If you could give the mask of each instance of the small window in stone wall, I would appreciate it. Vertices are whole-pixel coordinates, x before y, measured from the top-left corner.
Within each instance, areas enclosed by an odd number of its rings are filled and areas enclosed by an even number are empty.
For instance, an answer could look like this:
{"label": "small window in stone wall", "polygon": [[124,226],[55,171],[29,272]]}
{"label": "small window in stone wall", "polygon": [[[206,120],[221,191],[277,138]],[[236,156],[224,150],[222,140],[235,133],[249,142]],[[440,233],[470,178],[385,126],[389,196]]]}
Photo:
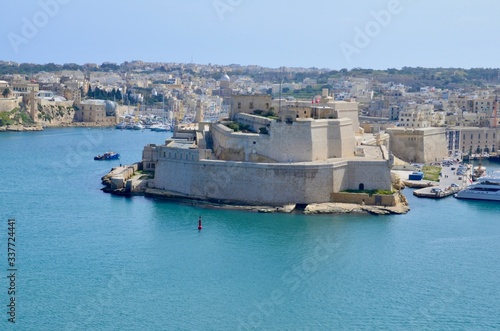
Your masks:
{"label": "small window in stone wall", "polygon": [[363,191],[365,188],[364,184],[362,183],[360,184],[359,185],[359,190]]}

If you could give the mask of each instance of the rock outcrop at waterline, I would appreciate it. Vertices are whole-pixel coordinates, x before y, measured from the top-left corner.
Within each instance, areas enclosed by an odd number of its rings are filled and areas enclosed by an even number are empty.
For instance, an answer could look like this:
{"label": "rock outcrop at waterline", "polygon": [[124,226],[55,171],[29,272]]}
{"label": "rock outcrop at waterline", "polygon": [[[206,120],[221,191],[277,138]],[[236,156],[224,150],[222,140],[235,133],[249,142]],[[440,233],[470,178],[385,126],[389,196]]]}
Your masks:
{"label": "rock outcrop at waterline", "polygon": [[18,132],[37,131],[42,131],[43,129],[43,127],[39,125],[33,126],[13,125],[10,125],[6,126],[0,126],[0,132],[5,132],[9,131],[14,132]]}
{"label": "rock outcrop at waterline", "polygon": [[355,204],[341,203],[324,203],[320,204],[311,204],[306,207],[303,214],[336,214],[359,213],[367,213],[377,215],[399,214],[403,214],[407,213],[410,209],[407,205],[403,204],[399,204],[395,206],[372,206]]}

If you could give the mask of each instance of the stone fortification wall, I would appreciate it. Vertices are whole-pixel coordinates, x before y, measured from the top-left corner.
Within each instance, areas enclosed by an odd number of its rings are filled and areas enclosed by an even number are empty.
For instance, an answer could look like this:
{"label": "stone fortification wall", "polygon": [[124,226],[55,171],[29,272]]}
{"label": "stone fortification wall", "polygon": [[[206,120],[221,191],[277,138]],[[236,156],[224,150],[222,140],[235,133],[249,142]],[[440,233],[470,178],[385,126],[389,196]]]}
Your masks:
{"label": "stone fortification wall", "polygon": [[328,148],[327,139],[328,124],[325,122],[315,121],[308,119],[298,121],[290,124],[282,122],[275,122],[271,125],[269,145],[265,147],[266,156],[273,157],[279,162],[297,162],[322,161],[327,159]]}
{"label": "stone fortification wall", "polygon": [[9,112],[13,110],[14,109],[19,107],[19,103],[22,102],[22,98],[21,97],[17,98],[11,98],[5,99],[0,97],[0,112]]}
{"label": "stone fortification wall", "polygon": [[370,205],[391,206],[395,206],[401,202],[397,194],[389,195],[371,195],[364,193],[333,193],[333,201],[340,203],[344,203],[363,204]]}
{"label": "stone fortification wall", "polygon": [[269,119],[264,117],[258,116],[242,113],[238,113],[235,117],[236,121],[243,124],[248,125],[250,126],[252,131],[259,133],[259,129],[262,128],[268,128],[271,124],[272,120]]}
{"label": "stone fortification wall", "polygon": [[361,190],[373,190],[377,189],[386,190],[391,190],[392,184],[389,165],[388,161],[383,160],[381,161],[349,161],[348,170],[343,178],[344,186],[336,192],[348,189]]}
{"label": "stone fortification wall", "polygon": [[202,149],[194,148],[190,149],[178,148],[172,148],[165,146],[157,147],[158,154],[153,156],[153,159],[163,160],[163,161],[167,160],[178,161],[197,161],[202,159],[206,159],[210,158],[211,150]]}
{"label": "stone fortification wall", "polygon": [[407,129],[403,128],[387,129],[390,136],[390,151],[397,157],[407,162],[428,163],[440,161],[448,156],[445,129],[441,128]]}
{"label": "stone fortification wall", "polygon": [[211,160],[203,160],[197,161],[180,155],[175,159],[169,158],[168,149],[160,148],[160,154],[155,170],[154,187],[160,189],[200,199],[242,204],[261,205],[282,205],[292,203],[304,204],[330,202],[335,201],[333,193],[351,189],[359,189],[359,184],[364,184],[366,189],[391,189],[391,183],[390,173],[386,161],[361,162],[357,161],[343,161],[328,163],[301,163],[297,164],[257,163]]}
{"label": "stone fortification wall", "polygon": [[[34,120],[38,125],[49,126],[58,126],[73,123],[74,115],[73,101],[51,101],[44,99],[37,99],[35,102],[35,116]],[[11,111],[16,108],[20,108],[20,104],[23,100],[21,96],[20,98],[4,99],[0,99],[0,112],[4,112]],[[30,113],[31,107],[30,100],[25,108],[27,108],[28,113]]]}
{"label": "stone fortification wall", "polygon": [[37,102],[39,104],[43,107],[51,107],[49,106],[58,107],[63,107],[67,108],[72,107],[74,102],[70,100],[71,101],[52,101],[44,99],[38,99]]}
{"label": "stone fortification wall", "polygon": [[230,112],[229,116],[233,121],[238,113],[253,113],[253,111],[258,110],[268,111],[272,102],[272,99],[270,95],[232,95],[232,103]]}
{"label": "stone fortification wall", "polygon": [[220,159],[227,160],[249,161],[252,153],[280,162],[299,162],[322,161],[332,158],[348,157],[353,155],[355,142],[350,120],[346,119],[336,120],[315,120],[305,119],[290,123],[271,121],[268,129],[270,134],[259,134],[235,132],[221,124],[215,124],[212,129],[214,154]]}
{"label": "stone fortification wall", "polygon": [[212,128],[213,149],[214,153],[218,159],[224,160],[245,161],[249,161],[251,153],[255,150],[255,154],[260,154],[263,145],[269,144],[265,141],[270,139],[268,136],[256,134],[248,133],[235,132],[224,125],[220,124],[214,124]]}
{"label": "stone fortification wall", "polygon": [[358,107],[359,107],[357,102],[352,102],[336,101],[329,104],[333,107],[338,118],[347,118],[351,120],[352,124],[352,130],[357,133],[359,130],[359,116]]}
{"label": "stone fortification wall", "polygon": [[200,199],[243,204],[260,205],[283,205],[291,203],[306,204],[316,202],[330,202],[333,191],[333,164],[312,165],[247,163],[230,161],[204,160],[198,162],[183,160],[169,160],[165,162],[160,161],[156,168],[154,187]]}
{"label": "stone fortification wall", "polygon": [[335,158],[350,157],[354,155],[355,145],[355,138],[352,123],[349,119],[342,118],[344,119],[332,120],[328,120],[329,125],[328,136],[328,158]]}

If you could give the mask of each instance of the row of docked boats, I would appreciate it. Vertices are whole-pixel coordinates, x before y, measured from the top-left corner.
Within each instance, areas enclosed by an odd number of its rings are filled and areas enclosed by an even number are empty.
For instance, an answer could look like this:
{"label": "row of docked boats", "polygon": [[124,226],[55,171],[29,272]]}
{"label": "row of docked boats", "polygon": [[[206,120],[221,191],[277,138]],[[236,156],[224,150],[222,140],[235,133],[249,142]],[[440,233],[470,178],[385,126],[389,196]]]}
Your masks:
{"label": "row of docked boats", "polygon": [[491,161],[500,161],[500,152],[485,152],[481,153],[477,153],[468,155],[469,154],[463,155],[463,160],[475,160],[488,159]]}
{"label": "row of docked boats", "polygon": [[140,123],[126,122],[120,122],[120,123],[116,125],[116,129],[125,130],[139,130],[150,129],[151,131],[164,132],[171,131],[172,127],[170,124],[166,124],[156,123],[148,125]]}

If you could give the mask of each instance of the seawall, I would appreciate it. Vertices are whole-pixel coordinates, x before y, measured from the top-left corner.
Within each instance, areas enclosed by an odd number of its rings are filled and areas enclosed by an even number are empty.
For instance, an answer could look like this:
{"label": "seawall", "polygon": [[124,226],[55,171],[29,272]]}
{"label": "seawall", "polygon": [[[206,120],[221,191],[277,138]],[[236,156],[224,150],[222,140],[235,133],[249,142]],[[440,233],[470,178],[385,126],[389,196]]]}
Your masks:
{"label": "seawall", "polygon": [[390,172],[386,161],[351,161],[341,160],[328,162],[278,163],[260,163],[196,159],[190,150],[176,152],[175,159],[169,158],[167,154],[161,155],[156,165],[154,182],[154,188],[164,190],[202,200],[212,200],[231,201],[236,204],[243,204],[280,206],[288,204],[304,204],[334,202],[334,194],[349,189],[362,189],[367,190],[378,189],[391,190]]}

